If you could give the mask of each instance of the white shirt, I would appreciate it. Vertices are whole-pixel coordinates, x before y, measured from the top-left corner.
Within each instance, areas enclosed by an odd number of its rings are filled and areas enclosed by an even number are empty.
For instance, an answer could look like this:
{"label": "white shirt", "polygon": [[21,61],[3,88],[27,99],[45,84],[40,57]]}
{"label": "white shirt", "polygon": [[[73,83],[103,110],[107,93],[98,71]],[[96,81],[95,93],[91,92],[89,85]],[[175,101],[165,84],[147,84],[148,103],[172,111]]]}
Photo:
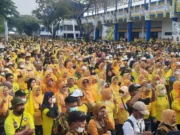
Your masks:
{"label": "white shirt", "polygon": [[127,119],[130,119],[132,122],[134,126],[134,129],[131,125],[130,122],[125,122],[123,126],[124,135],[139,135],[145,131],[145,124],[143,119],[139,120],[135,120],[137,119],[133,116],[133,114]]}

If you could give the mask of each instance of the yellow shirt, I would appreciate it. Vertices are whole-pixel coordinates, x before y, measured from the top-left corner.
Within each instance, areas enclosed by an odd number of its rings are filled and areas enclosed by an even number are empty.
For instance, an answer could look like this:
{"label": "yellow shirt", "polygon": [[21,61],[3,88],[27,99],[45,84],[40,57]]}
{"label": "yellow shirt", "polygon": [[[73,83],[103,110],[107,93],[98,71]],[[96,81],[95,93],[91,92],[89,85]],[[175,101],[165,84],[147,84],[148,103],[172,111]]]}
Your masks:
{"label": "yellow shirt", "polygon": [[86,104],[82,104],[81,106],[78,106],[78,110],[84,112],[86,115],[88,111],[88,108]]}
{"label": "yellow shirt", "polygon": [[180,100],[179,99],[175,99],[172,103],[172,109],[176,111],[176,124],[180,124]]}
{"label": "yellow shirt", "polygon": [[79,88],[78,87],[77,85],[72,86],[74,87],[69,88],[69,93],[75,92],[73,91]]}
{"label": "yellow shirt", "polygon": [[50,109],[44,109],[42,113],[42,121],[43,135],[51,135],[52,128],[53,124],[53,118],[51,117],[49,117],[46,115],[49,110]]}
{"label": "yellow shirt", "polygon": [[18,90],[20,89],[19,86],[19,84],[15,82],[13,82],[12,86],[14,87],[12,89],[14,93]]}
{"label": "yellow shirt", "polygon": [[178,93],[174,90],[172,90],[170,94],[170,97],[172,101],[174,101],[178,95]]}
{"label": "yellow shirt", "polygon": [[161,117],[163,109],[164,110],[169,109],[169,105],[168,98],[166,97],[157,97],[156,101],[152,103],[152,117],[155,117],[157,119],[155,120],[161,121]]}
{"label": "yellow shirt", "polygon": [[[15,116],[13,113],[13,111],[10,111],[9,115],[5,121],[5,122],[4,126],[6,135],[14,135],[16,130],[17,129],[19,128],[22,116],[22,115],[20,116]],[[30,127],[30,129],[35,129],[33,120],[31,116],[32,115],[30,115],[26,112],[24,112],[23,114],[22,124],[21,122],[21,127],[25,127],[28,123]]]}

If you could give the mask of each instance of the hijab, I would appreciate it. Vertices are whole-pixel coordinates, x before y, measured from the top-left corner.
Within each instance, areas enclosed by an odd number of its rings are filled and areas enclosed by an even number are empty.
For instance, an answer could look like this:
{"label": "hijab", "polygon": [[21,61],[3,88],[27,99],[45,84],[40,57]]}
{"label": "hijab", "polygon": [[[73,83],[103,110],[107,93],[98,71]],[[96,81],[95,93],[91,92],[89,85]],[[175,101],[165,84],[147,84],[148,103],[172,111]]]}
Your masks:
{"label": "hijab", "polygon": [[164,110],[162,113],[162,121],[161,122],[171,126],[173,126],[175,125],[172,125],[171,120],[172,122],[172,118],[175,114],[175,111],[174,110],[166,109],[168,110]]}

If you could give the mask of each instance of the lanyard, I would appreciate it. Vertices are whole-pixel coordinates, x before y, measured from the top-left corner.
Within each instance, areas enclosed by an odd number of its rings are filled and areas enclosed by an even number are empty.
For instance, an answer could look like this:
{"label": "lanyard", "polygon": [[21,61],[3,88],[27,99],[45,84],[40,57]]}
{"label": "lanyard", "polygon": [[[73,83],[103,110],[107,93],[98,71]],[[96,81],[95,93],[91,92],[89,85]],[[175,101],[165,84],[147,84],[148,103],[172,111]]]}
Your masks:
{"label": "lanyard", "polygon": [[142,132],[142,124],[140,122],[140,126],[137,122],[137,125],[140,131],[140,135]]}

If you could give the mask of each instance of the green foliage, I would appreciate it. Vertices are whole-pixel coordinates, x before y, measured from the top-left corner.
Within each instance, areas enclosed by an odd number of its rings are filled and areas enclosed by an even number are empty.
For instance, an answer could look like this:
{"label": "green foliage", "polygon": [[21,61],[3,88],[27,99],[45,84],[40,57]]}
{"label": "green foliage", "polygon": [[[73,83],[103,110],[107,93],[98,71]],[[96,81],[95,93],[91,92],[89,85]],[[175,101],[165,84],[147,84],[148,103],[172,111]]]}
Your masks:
{"label": "green foliage", "polygon": [[106,40],[109,41],[113,41],[114,30],[113,26],[111,27],[110,27],[106,36]]}
{"label": "green foliage", "polygon": [[3,33],[4,31],[4,21],[3,17],[0,17],[0,33]]}
{"label": "green foliage", "polygon": [[[37,5],[38,3],[38,8],[32,12],[34,13],[32,14],[36,15],[37,18],[41,20],[44,26],[50,31],[54,38],[56,35],[56,31],[58,30],[59,26],[59,21],[65,18],[70,18],[71,16],[67,4],[68,6],[68,1],[64,0],[36,0]],[[53,31],[52,28],[52,24],[53,26]]]}
{"label": "green foliage", "polygon": [[16,9],[16,7],[13,1],[11,0],[0,0],[0,15],[3,17],[7,19],[9,16],[18,16],[19,14]]}
{"label": "green foliage", "polygon": [[37,31],[40,27],[39,25],[40,21],[36,18],[32,16],[28,15],[24,15],[22,16],[17,17],[19,18],[14,17],[9,19],[8,23],[9,27],[16,27],[19,33],[22,34],[23,32],[28,35],[31,36],[32,36],[33,32],[37,32]]}

